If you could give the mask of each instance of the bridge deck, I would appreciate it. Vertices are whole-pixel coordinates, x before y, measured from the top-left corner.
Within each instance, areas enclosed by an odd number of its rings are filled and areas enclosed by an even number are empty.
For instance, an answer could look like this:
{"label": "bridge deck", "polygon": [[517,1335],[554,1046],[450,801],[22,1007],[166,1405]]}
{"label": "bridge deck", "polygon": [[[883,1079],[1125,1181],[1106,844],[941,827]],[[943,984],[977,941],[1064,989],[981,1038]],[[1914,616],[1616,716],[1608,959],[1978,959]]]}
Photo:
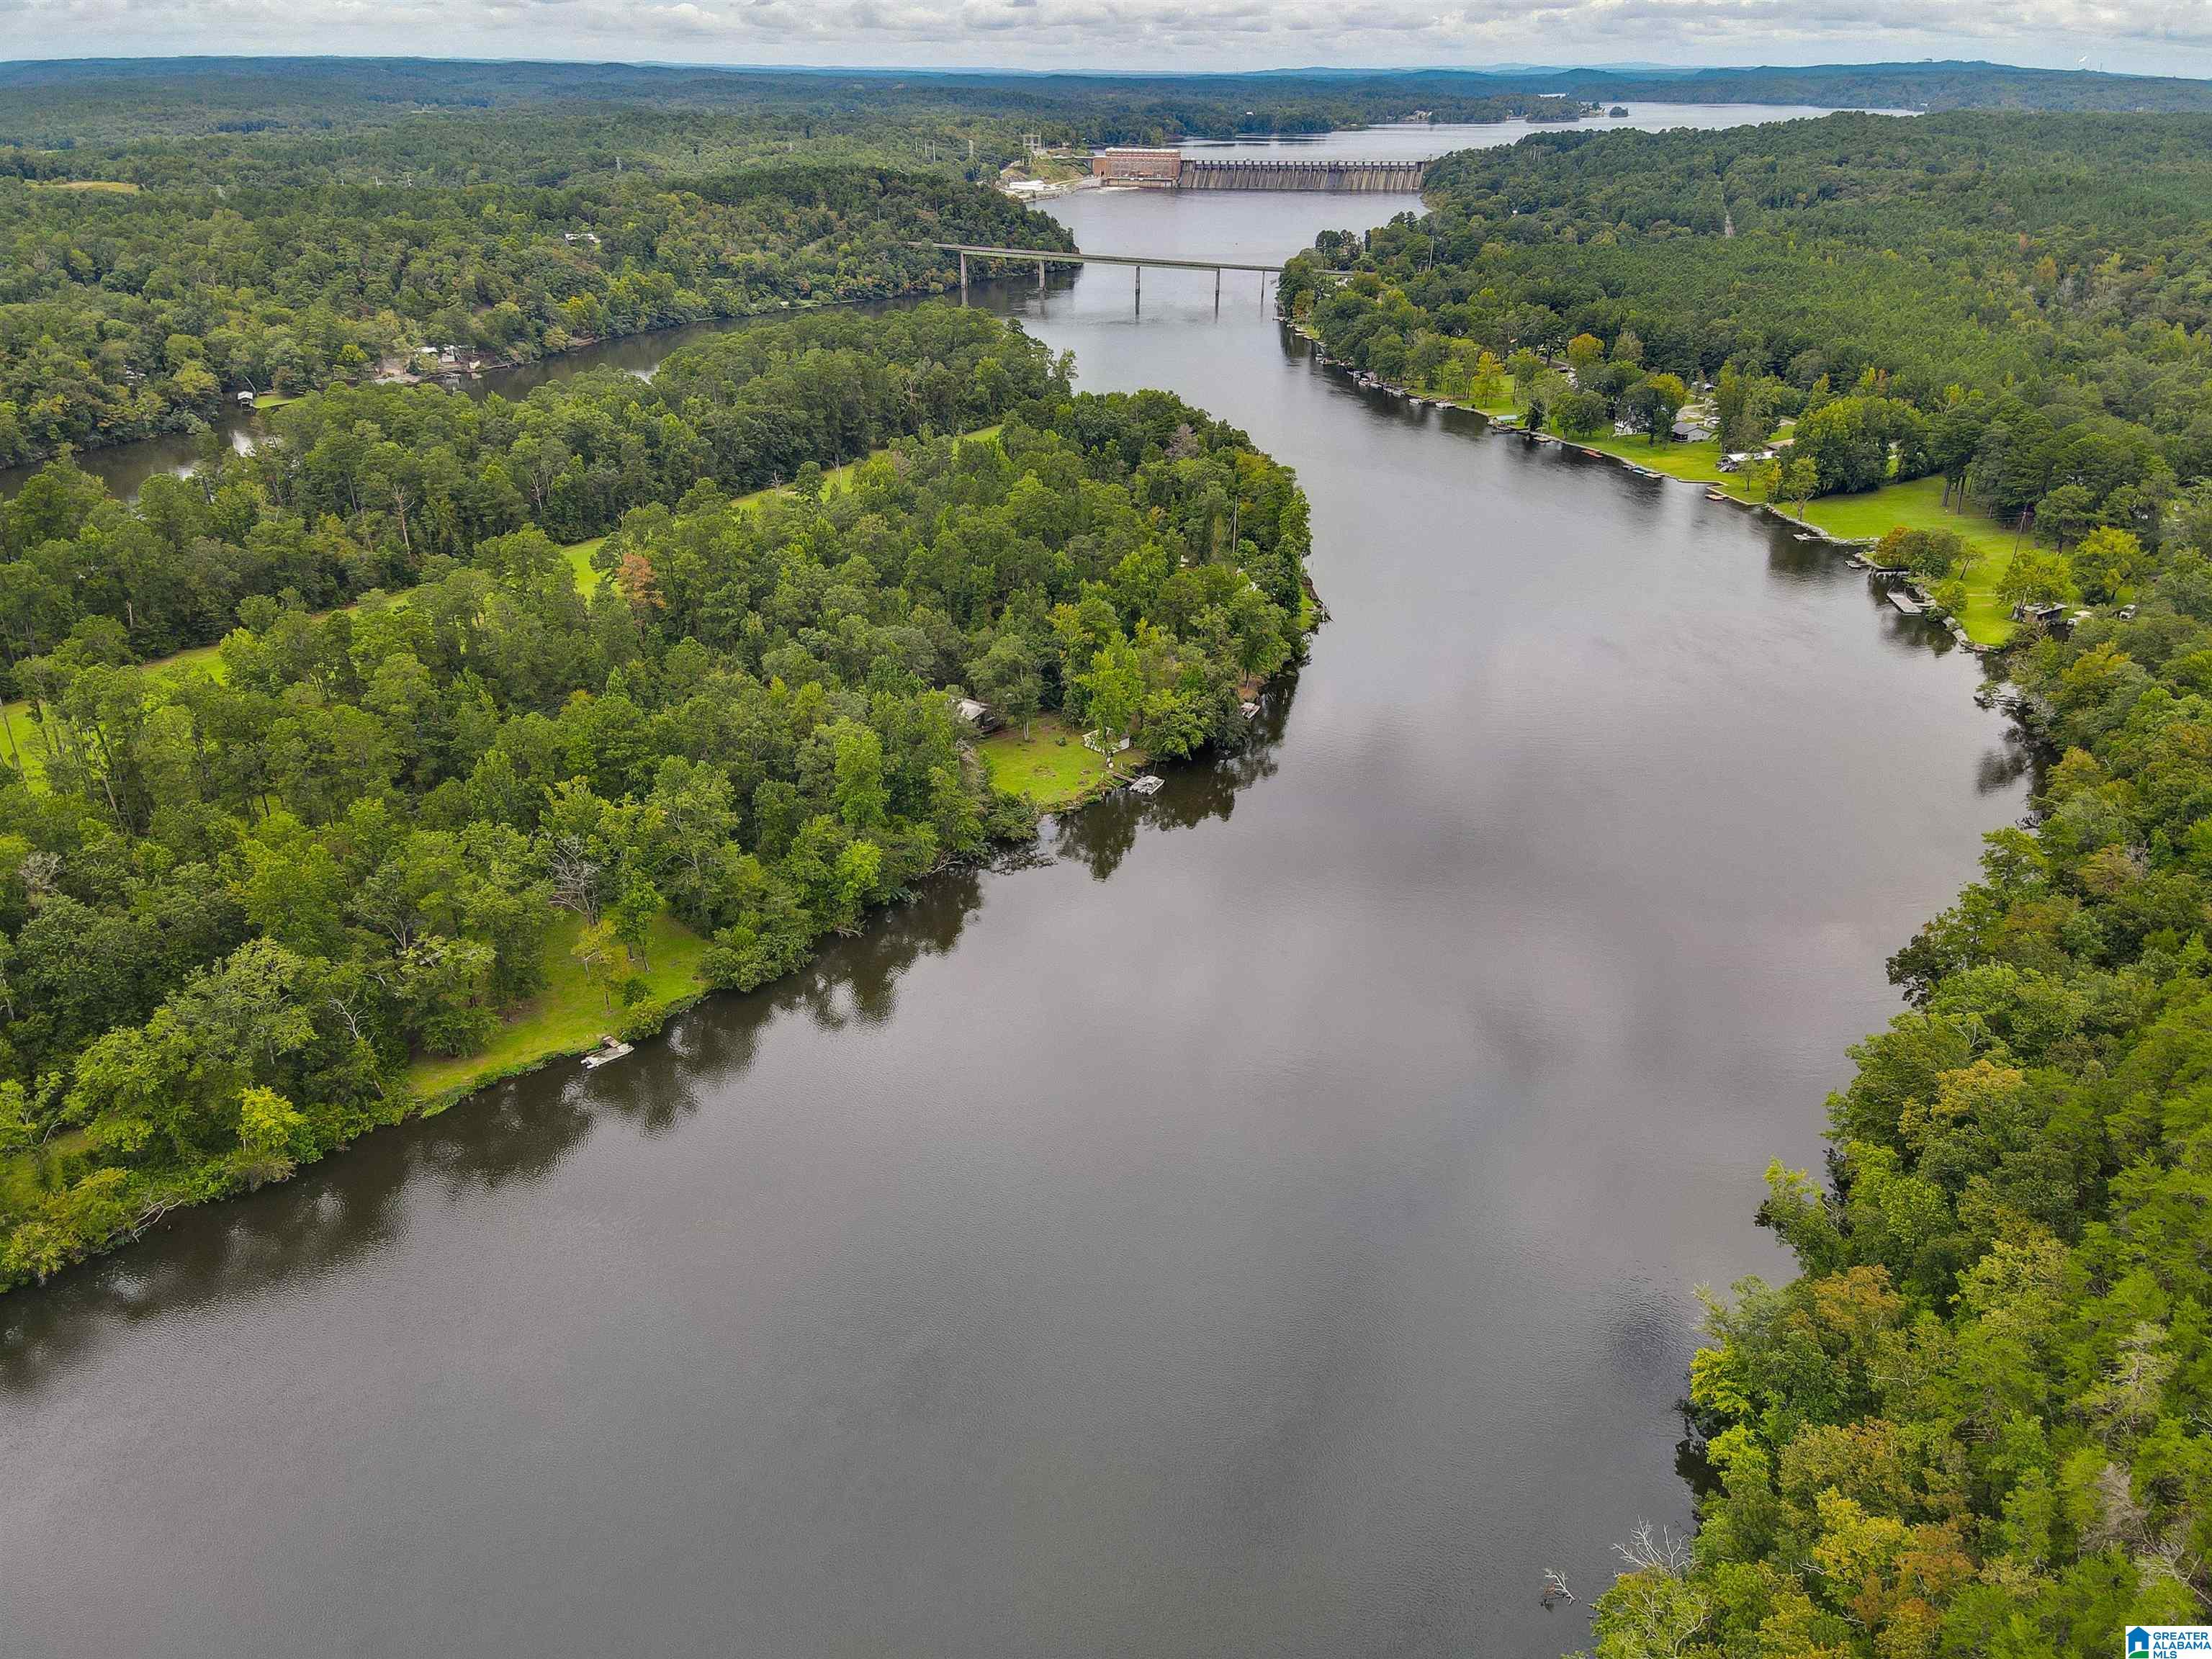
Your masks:
{"label": "bridge deck", "polygon": [[1029,249],[938,242],[911,244],[980,258],[996,258],[1030,264],[1077,264],[1093,263],[1166,269],[1246,271],[1279,275],[1283,267],[1279,264],[1261,264],[1229,260],[1067,252],[1056,250]]}

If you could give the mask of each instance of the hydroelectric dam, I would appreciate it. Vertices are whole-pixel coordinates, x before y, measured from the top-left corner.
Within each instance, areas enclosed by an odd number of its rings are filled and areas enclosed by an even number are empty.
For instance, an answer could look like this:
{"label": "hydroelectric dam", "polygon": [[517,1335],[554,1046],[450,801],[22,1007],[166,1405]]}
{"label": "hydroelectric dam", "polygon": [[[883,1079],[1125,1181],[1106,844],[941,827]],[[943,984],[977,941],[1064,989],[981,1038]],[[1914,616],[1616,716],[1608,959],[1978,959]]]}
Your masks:
{"label": "hydroelectric dam", "polygon": [[1419,193],[1432,162],[1425,161],[1395,161],[1234,160],[1212,160],[1187,156],[1182,157],[1176,181],[1178,190]]}
{"label": "hydroelectric dam", "polygon": [[1189,155],[1173,149],[1109,148],[1092,155],[1092,174],[1101,184],[1158,189],[1208,191],[1419,193],[1435,160],[1395,161],[1233,159]]}

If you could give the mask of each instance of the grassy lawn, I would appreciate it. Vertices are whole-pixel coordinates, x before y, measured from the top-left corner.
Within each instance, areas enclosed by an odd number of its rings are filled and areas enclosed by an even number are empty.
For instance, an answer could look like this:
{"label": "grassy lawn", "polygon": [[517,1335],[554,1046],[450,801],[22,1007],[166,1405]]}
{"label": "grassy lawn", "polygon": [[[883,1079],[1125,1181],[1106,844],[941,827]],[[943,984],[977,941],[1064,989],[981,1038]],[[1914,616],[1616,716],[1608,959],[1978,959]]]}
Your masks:
{"label": "grassy lawn", "polygon": [[1723,488],[1739,499],[1750,499],[1739,476],[1722,473],[1718,466],[1723,454],[1716,441],[1694,443],[1666,442],[1654,447],[1643,436],[1619,437],[1609,433],[1592,438],[1564,440],[1567,444],[1626,459],[1673,477]]}
{"label": "grassy lawn", "polygon": [[583,927],[580,917],[562,916],[547,939],[548,981],[545,990],[513,1011],[483,1051],[460,1058],[418,1060],[409,1070],[408,1081],[422,1097],[437,1103],[556,1057],[583,1054],[641,1008],[665,1009],[703,990],[696,971],[709,942],[665,914],[653,924],[647,998],[626,1010],[617,1002],[611,1011],[570,952]]}
{"label": "grassy lawn", "polygon": [[578,590],[588,595],[596,588],[599,577],[592,562],[606,538],[602,536],[568,546],[562,550],[571,567]]}
{"label": "grassy lawn", "polygon": [[[1031,723],[1030,736],[1025,742],[1018,726],[1010,726],[980,740],[975,746],[997,787],[1024,796],[1035,806],[1048,811],[1080,801],[1109,779],[1113,771],[1104,758],[1083,744],[1079,736],[1054,715],[1041,713]],[[1144,763],[1142,756],[1133,749],[1119,757],[1124,775]]]}
{"label": "grassy lawn", "polygon": [[1807,521],[1834,536],[1875,539],[1895,527],[1951,530],[1961,536],[1975,556],[1964,578],[1968,604],[1960,619],[1970,638],[1983,644],[2002,644],[2013,632],[2008,605],[1996,597],[1996,586],[2010,564],[2014,535],[1979,514],[1954,512],[1942,506],[1943,480],[1932,476],[1858,495],[1824,497],[1808,505]]}
{"label": "grassy lawn", "polygon": [[1518,422],[1522,412],[1510,393],[1493,398],[1433,397],[1431,400],[1450,407],[1480,412],[1495,422]]}
{"label": "grassy lawn", "polygon": [[21,769],[27,780],[34,781],[43,776],[42,739],[38,726],[31,717],[27,702],[20,701],[0,705],[0,757]]}
{"label": "grassy lawn", "polygon": [[[1961,621],[1970,637],[1979,644],[2002,645],[2013,633],[2008,606],[1996,597],[1996,587],[2010,562],[2014,534],[1978,514],[1954,512],[1942,506],[1943,482],[1940,477],[1928,477],[1858,494],[1819,497],[1808,504],[1802,522],[1838,538],[1873,542],[1896,527],[1952,530],[1960,535],[1976,556],[1965,578],[1969,601]],[[1717,468],[1723,454],[1717,441],[1650,446],[1643,437],[1607,437],[1565,441],[1577,447],[1628,459],[1671,477],[1717,488],[1737,501],[1753,501],[1746,474],[1723,474]]]}

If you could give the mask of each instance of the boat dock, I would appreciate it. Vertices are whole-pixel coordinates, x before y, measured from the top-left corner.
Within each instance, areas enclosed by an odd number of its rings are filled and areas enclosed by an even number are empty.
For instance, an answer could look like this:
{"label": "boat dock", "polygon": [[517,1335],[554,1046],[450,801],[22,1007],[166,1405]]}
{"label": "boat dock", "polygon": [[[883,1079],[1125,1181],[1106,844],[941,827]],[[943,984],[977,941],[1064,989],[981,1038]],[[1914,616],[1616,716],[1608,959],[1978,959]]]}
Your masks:
{"label": "boat dock", "polygon": [[1923,608],[1920,604],[1899,589],[1891,589],[1887,595],[1889,601],[1900,613],[1909,617],[1916,617],[1921,615]]}

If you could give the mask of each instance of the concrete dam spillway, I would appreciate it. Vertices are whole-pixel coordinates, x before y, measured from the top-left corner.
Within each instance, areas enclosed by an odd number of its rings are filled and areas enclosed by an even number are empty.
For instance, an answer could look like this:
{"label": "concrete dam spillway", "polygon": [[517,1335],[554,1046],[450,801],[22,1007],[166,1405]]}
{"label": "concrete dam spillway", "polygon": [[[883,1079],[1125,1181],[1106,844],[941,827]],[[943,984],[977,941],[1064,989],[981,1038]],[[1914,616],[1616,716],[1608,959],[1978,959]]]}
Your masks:
{"label": "concrete dam spillway", "polygon": [[1390,161],[1315,158],[1296,160],[1210,158],[1163,148],[1109,147],[1092,155],[1092,173],[1103,183],[1161,189],[1264,191],[1316,191],[1418,194],[1434,159]]}
{"label": "concrete dam spillway", "polygon": [[1431,162],[1425,161],[1396,161],[1208,160],[1185,156],[1181,159],[1176,182],[1180,190],[1419,193]]}

